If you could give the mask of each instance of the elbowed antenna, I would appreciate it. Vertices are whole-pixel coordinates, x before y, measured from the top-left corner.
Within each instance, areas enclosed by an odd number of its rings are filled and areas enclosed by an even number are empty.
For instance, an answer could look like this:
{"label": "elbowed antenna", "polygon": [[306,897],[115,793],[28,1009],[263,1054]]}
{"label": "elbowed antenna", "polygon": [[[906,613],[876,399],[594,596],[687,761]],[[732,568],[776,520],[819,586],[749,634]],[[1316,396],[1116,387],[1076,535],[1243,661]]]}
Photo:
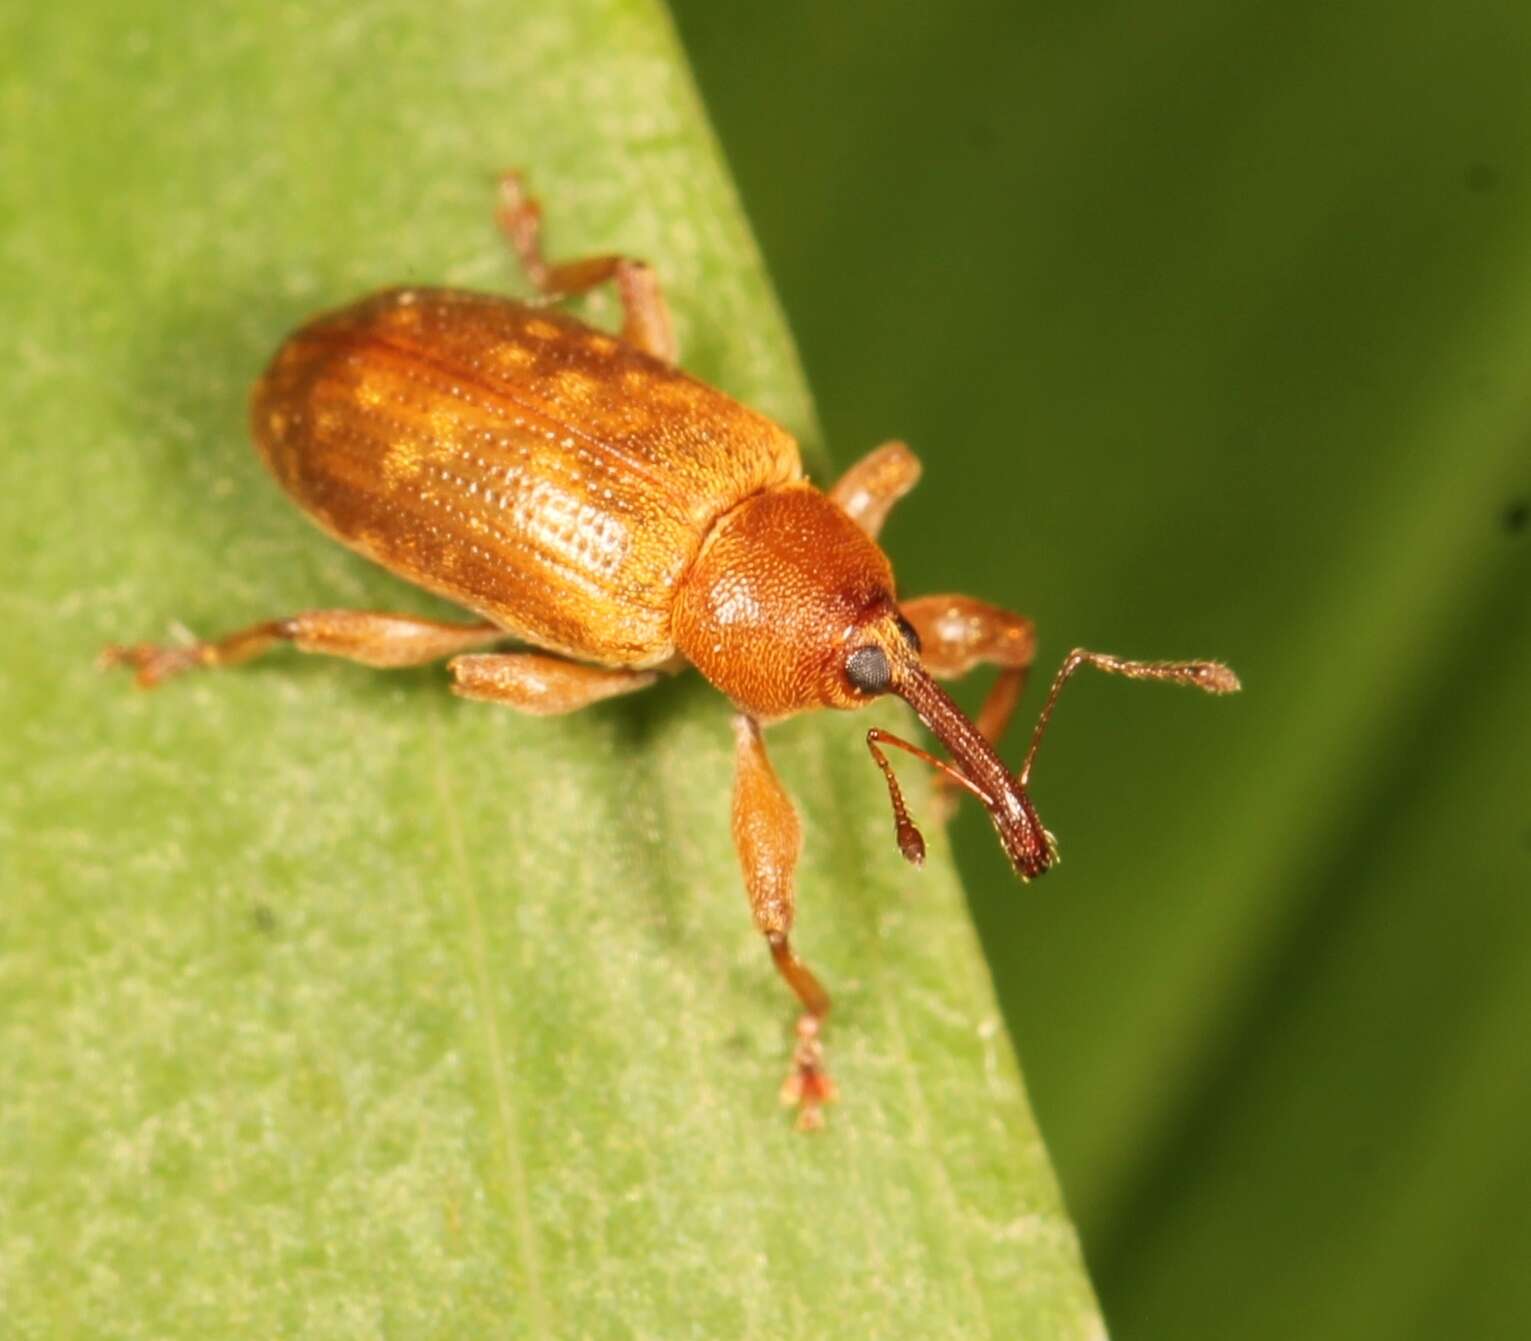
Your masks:
{"label": "elbowed antenna", "polygon": [[1044,874],[1057,859],[1056,840],[1041,824],[1026,789],[1042,739],[1064,685],[1078,669],[1086,665],[1131,679],[1155,680],[1192,686],[1218,696],[1238,691],[1242,686],[1231,668],[1217,661],[1133,661],[1076,648],[1064,661],[1054,679],[1019,774],[1012,774],[980,731],[913,656],[898,660],[889,688],[905,700],[952,755],[950,765],[915,746],[876,728],[868,733],[868,747],[888,783],[900,849],[908,860],[919,865],[925,855],[924,839],[910,819],[900,789],[879,743],[892,744],[924,759],[975,796],[986,807],[1005,852],[1022,881]]}

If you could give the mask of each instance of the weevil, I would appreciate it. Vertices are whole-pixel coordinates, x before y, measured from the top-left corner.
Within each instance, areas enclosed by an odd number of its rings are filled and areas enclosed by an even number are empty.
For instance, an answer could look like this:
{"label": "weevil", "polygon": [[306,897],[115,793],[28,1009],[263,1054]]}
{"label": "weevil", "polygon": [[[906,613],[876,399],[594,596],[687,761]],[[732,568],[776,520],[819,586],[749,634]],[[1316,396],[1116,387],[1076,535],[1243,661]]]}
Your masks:
{"label": "weevil", "polygon": [[[885,442],[822,491],[805,478],[796,441],[777,424],[679,370],[668,308],[652,268],[616,253],[553,265],[542,254],[540,208],[512,173],[501,182],[498,219],[540,298],[530,302],[443,288],[391,288],[314,319],[286,339],[253,389],[249,418],[257,452],[285,492],[329,535],[397,575],[463,606],[478,618],[460,623],[371,611],[319,609],[254,624],[211,642],[107,647],[103,661],[132,668],[146,689],[186,670],[241,664],[280,644],[378,667],[412,667],[447,657],[455,693],[533,714],[562,714],[642,688],[690,663],[732,702],[735,749],[732,832],[755,925],[801,1008],[783,1101],[797,1108],[799,1126],[815,1127],[836,1090],[825,1067],[822,1030],[831,999],[792,943],[801,825],[767,755],[761,727],[810,709],[859,709],[890,693],[904,700],[950,754],[946,761],[878,727],[865,742],[887,785],[900,852],[917,865],[926,851],[882,746],[904,749],[934,767],[946,795],[965,790],[981,803],[1022,881],[1045,873],[1058,854],[1027,793],[1038,748],[1063,686],[1080,667],[1228,693],[1240,683],[1219,661],[1134,661],[1077,648],[1056,673],[1019,772],[1009,771],[995,749],[1020,699],[1036,646],[1031,620],[965,595],[900,598],[878,534],[892,506],[915,485],[922,467],[903,442]],[[577,321],[553,303],[609,283],[621,301],[621,338]],[[975,722],[938,685],[983,663],[998,669]],[[538,650],[478,651],[509,639]]]}

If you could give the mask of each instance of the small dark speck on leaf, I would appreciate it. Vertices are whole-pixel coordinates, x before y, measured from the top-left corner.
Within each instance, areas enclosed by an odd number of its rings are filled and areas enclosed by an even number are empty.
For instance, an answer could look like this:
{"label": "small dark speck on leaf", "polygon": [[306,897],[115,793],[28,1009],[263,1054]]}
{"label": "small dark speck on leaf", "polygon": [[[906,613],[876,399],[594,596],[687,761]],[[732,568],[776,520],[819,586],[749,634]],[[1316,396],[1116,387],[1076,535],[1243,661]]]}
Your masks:
{"label": "small dark speck on leaf", "polygon": [[1502,523],[1505,530],[1512,535],[1523,533],[1531,519],[1531,499],[1522,498],[1512,501],[1502,512]]}
{"label": "small dark speck on leaf", "polygon": [[1499,171],[1491,165],[1483,162],[1475,162],[1468,167],[1464,175],[1464,184],[1470,192],[1481,194],[1490,192],[1497,188],[1501,179]]}
{"label": "small dark speck on leaf", "polygon": [[277,925],[276,916],[270,907],[264,904],[256,904],[251,911],[251,922],[255,930],[261,933],[269,935],[275,932]]}

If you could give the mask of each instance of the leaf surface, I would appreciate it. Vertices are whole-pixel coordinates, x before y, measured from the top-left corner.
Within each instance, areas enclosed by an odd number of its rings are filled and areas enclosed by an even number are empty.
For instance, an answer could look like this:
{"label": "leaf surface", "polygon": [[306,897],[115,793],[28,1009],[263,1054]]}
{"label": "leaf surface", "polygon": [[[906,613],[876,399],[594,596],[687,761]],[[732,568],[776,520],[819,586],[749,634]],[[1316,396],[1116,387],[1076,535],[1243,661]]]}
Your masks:
{"label": "leaf surface", "polygon": [[497,172],[523,166],[547,206],[549,249],[563,257],[616,246],[656,262],[672,295],[686,366],[813,438],[813,417],[779,313],[662,10],[635,2],[191,6],[142,3],[13,7],[0,22],[0,282],[9,354],[1,366],[6,654],[0,689],[0,1056],[0,1302],[14,1336],[1091,1336],[1097,1318],[943,841],[918,876],[898,859],[881,786],[851,718],[801,720],[772,732],[773,756],[804,812],[800,947],[837,993],[830,1056],[845,1097],[822,1138],[802,1139],[774,1105],[794,1013],[749,922],[728,833],[728,707],[692,675],[564,720],[531,720],[451,698],[440,670],[385,673],[291,654],[140,695],[91,665],[103,642],[216,631],[318,605],[436,612],[440,607],[323,539],[278,495],[245,440],[246,389],[285,331],[316,311],[396,281],[507,289],[518,282],[489,216]]}
{"label": "leaf surface", "polygon": [[1494,3],[1121,1],[1071,6],[962,0],[938,7],[785,1],[747,24],[700,0],[677,0],[677,14],[812,375],[828,437],[845,454],[881,437],[906,437],[927,466],[920,487],[889,521],[888,548],[907,591],[967,590],[1037,618],[1042,676],[1076,644],[1137,656],[1222,655],[1245,677],[1245,694],[1218,704],[1099,679],[1068,689],[1034,777],[1037,809],[1063,845],[1060,870],[1018,892],[979,816],[959,816],[955,848],[1015,1040],[1114,1334],[1140,1339],[1514,1338],[1531,1335],[1531,1067],[1531,396],[1531,8]]}

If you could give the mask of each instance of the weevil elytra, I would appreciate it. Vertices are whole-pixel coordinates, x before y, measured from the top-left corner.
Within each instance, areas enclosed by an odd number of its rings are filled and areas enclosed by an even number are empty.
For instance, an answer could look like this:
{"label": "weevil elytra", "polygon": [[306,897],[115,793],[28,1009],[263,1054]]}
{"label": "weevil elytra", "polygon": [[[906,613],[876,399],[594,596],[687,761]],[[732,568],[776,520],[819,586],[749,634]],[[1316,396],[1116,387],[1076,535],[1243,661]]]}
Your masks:
{"label": "weevil elytra", "polygon": [[[133,668],[145,688],[188,669],[236,665],[282,643],[379,667],[414,666],[447,657],[455,693],[535,714],[560,714],[639,689],[689,662],[733,702],[736,755],[731,826],[752,913],[778,971],[801,1003],[794,1059],[782,1092],[807,1128],[835,1092],[824,1066],[821,1032],[830,998],[791,943],[801,826],[766,754],[761,725],[814,708],[856,709],[889,692],[903,698],[950,753],[949,763],[878,728],[865,741],[888,786],[900,851],[918,865],[925,851],[882,746],[902,748],[936,767],[940,786],[968,791],[985,807],[1013,868],[1024,881],[1047,871],[1057,852],[1026,791],[1038,747],[1063,685],[1079,667],[1227,693],[1240,687],[1231,670],[1216,661],[1140,662],[1076,649],[1057,672],[1018,774],[995,751],[1020,697],[1034,653],[1032,621],[964,595],[898,599],[891,565],[875,540],[890,509],[918,480],[920,464],[902,442],[876,448],[823,493],[804,478],[796,442],[779,426],[678,370],[667,307],[652,269],[620,254],[550,265],[541,254],[539,208],[512,173],[501,182],[499,221],[542,299],[530,302],[444,289],[390,289],[313,320],[286,339],[252,392],[251,423],[257,450],[284,490],[328,534],[396,574],[476,612],[475,622],[455,623],[369,611],[315,610],[255,624],[212,642],[108,647],[104,661]],[[610,282],[624,311],[620,339],[585,325],[550,304]],[[975,723],[937,684],[983,663],[999,669]],[[541,650],[478,651],[509,638]]]}

